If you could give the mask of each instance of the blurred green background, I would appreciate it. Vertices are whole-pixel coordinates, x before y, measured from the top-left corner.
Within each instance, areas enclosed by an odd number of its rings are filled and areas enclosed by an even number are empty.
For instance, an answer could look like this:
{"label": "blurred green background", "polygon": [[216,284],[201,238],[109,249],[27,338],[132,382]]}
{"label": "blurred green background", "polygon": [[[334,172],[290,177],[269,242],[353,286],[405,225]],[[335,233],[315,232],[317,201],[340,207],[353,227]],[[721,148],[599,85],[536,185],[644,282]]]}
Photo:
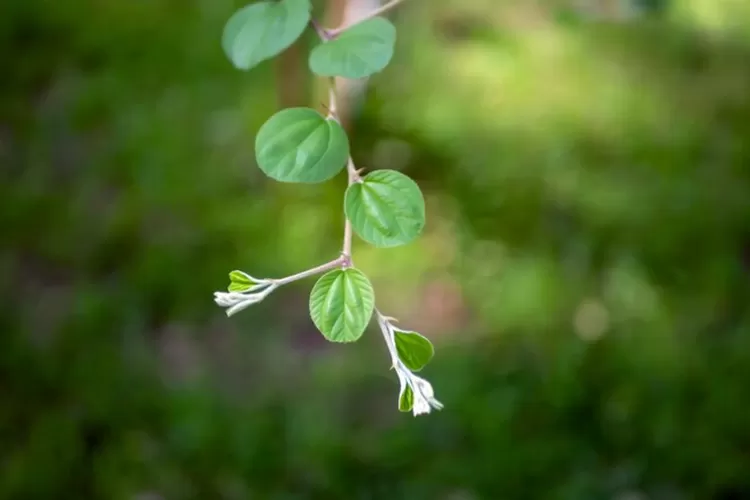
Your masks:
{"label": "blurred green background", "polygon": [[434,340],[438,353],[425,371],[446,409],[419,419],[397,411],[398,384],[378,332],[372,327],[357,345],[328,345],[316,331],[306,312],[311,280],[282,288],[264,302],[228,320],[211,295],[227,285],[227,272],[238,267],[256,276],[282,277],[329,260],[341,247],[343,178],[317,186],[280,185],[267,180],[254,165],[254,133],[281,105],[284,84],[312,106],[320,104],[304,67],[313,37],[302,39],[284,68],[268,62],[250,73],[235,72],[220,50],[220,29],[240,2],[225,0],[6,0],[0,4],[0,291],[0,499],[96,499],[116,500],[367,499],[737,500],[750,498],[750,5],[742,0],[603,1],[453,0],[408,2],[394,14],[401,31],[396,60],[372,81],[352,123],[353,156],[361,167],[400,169],[417,180],[426,193],[428,224],[424,237],[405,247],[379,251],[355,241],[355,262],[373,279],[380,309]]}

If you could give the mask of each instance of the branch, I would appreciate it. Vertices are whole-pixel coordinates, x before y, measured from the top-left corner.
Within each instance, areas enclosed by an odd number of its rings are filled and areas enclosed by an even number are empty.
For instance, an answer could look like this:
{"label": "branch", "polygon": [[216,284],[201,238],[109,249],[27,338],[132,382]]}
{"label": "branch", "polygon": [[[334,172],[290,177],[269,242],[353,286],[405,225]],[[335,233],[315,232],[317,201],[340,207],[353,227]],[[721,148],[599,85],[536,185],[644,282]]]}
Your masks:
{"label": "branch", "polygon": [[[347,267],[352,265],[351,257],[352,251],[352,229],[351,222],[346,217],[344,231],[344,238],[341,257],[344,259],[341,265]],[[338,107],[336,89],[336,78],[331,78],[329,86],[329,100],[328,104],[329,116],[339,121],[337,114]],[[350,155],[347,161],[348,187],[357,182],[361,182],[361,178],[354,164],[353,160]]]}
{"label": "branch", "polygon": [[334,260],[316,267],[284,278],[278,279],[270,280],[273,285],[278,286],[284,285],[316,275],[336,268],[347,264],[348,259],[343,255]]}
{"label": "branch", "polygon": [[[350,220],[346,216],[344,231],[344,239],[342,253],[344,256],[348,257],[351,264],[352,244],[352,226]],[[355,181],[358,175],[354,167],[353,161],[350,156],[347,164],[348,182],[348,186],[351,186]]]}
{"label": "branch", "polygon": [[338,121],[337,111],[338,111],[336,88],[336,82],[335,77],[330,78],[329,91],[329,101],[328,106],[329,114],[333,117]]}
{"label": "branch", "polygon": [[[404,1],[405,0],[392,0],[379,8],[372,11],[362,18],[356,21],[343,25],[338,28],[330,30],[326,30],[314,19],[310,20],[310,24],[323,42],[329,41],[346,30],[363,22],[384,14]],[[352,265],[351,255],[352,253],[352,226],[350,221],[346,217],[344,231],[344,237],[341,258],[337,265],[341,265],[347,267]],[[330,79],[328,111],[329,109],[329,116],[339,121],[337,114],[336,77]],[[348,186],[361,181],[360,172],[356,167],[350,155],[347,164]]]}
{"label": "branch", "polygon": [[331,39],[330,33],[318,23],[315,19],[311,19],[310,24],[321,39],[321,40],[326,41]]}
{"label": "branch", "polygon": [[346,30],[363,22],[379,16],[387,12],[404,1],[405,0],[392,0],[379,8],[372,11],[362,18],[355,21],[331,30],[327,30],[326,35],[330,38],[334,38]]}

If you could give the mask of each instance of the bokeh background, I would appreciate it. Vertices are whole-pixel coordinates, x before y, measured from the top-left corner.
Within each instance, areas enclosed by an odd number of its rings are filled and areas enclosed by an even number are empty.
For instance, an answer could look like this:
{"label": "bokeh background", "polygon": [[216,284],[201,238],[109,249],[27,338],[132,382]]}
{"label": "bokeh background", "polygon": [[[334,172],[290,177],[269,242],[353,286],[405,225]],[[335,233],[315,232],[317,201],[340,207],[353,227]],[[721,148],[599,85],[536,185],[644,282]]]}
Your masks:
{"label": "bokeh background", "polygon": [[249,73],[235,72],[220,50],[222,24],[241,3],[228,0],[4,0],[0,13],[0,499],[97,499],[112,500],[371,499],[738,500],[750,497],[750,3],[740,0],[605,1],[453,0],[407,2],[393,15],[401,30],[396,60],[368,84],[349,120],[355,161],[365,168],[397,168],[418,180],[427,198],[428,223],[424,237],[405,247],[379,251],[355,241],[355,263],[373,279],[380,309],[434,340],[437,356],[424,372],[446,409],[419,419],[397,411],[398,383],[376,328],[352,345],[327,345],[309,320],[306,304],[312,280],[286,286],[263,303],[228,320],[211,295],[227,285],[227,272],[238,267],[256,276],[281,277],[335,257],[341,245],[343,176],[320,186],[280,185],[265,179],[254,165],[254,134],[279,107],[320,104],[319,84],[306,72],[306,57],[315,38],[308,35],[281,58]]}

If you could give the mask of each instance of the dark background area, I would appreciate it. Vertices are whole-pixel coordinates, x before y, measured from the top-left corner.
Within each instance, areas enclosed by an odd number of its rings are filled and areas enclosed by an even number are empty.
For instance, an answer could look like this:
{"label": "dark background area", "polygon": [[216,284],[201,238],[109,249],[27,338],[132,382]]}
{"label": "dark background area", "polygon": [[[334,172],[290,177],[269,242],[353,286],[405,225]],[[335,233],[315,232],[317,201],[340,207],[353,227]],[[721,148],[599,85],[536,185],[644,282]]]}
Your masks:
{"label": "dark background area", "polygon": [[254,136],[261,124],[282,106],[320,103],[304,64],[314,36],[306,37],[278,62],[265,63],[250,73],[235,72],[219,48],[222,25],[240,3],[227,0],[5,0],[0,8],[0,497],[8,500],[367,499],[740,500],[750,496],[750,3],[727,0],[545,2],[481,0],[408,1],[394,15],[400,30],[396,60],[371,82],[350,124],[354,158],[363,168],[396,168],[418,180],[426,195],[428,222],[424,237],[405,247],[379,250],[355,240],[354,261],[373,281],[380,309],[433,340],[437,356],[424,371],[446,409],[418,419],[397,411],[398,383],[374,324],[356,345],[327,345],[309,320],[306,301],[313,281],[292,284],[230,320],[212,301],[212,292],[225,288],[229,270],[240,268],[256,276],[281,277],[327,261],[341,248],[343,177],[315,186],[281,185],[264,178],[254,163]]}

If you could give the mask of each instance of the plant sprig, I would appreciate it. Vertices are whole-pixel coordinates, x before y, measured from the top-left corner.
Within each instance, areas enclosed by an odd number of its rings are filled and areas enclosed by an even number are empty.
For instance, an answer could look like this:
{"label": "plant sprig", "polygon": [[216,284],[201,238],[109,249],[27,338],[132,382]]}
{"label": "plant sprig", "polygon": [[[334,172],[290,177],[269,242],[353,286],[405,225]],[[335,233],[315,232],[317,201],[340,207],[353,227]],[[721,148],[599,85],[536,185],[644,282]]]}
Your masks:
{"label": "plant sprig", "polygon": [[404,174],[391,170],[375,170],[365,175],[356,166],[350,152],[349,139],[337,116],[336,77],[355,79],[365,78],[384,70],[392,59],[396,40],[396,27],[382,15],[404,0],[393,0],[355,22],[333,29],[325,29],[313,18],[310,0],[280,0],[253,3],[235,12],[225,25],[222,41],[223,50],[236,68],[248,70],[286,50],[310,27],[317,33],[321,41],[310,53],[309,66],[313,74],[330,79],[329,98],[326,117],[312,108],[292,108],[279,111],[266,121],[256,136],[255,151],[258,167],[269,177],[280,182],[313,184],[328,181],[346,168],[348,181],[344,199],[345,224],[342,251],[339,257],[322,265],[279,279],[257,279],[240,270],[231,271],[228,292],[215,292],[214,300],[230,316],[263,300],[281,286],[323,273],[312,289],[309,303],[311,319],[323,336],[331,342],[348,343],[359,339],[375,315],[400,383],[398,409],[420,415],[443,407],[435,397],[431,384],[415,374],[432,359],[435,350],[429,340],[418,333],[394,327],[395,319],[384,316],[375,307],[375,296],[371,283],[364,273],[354,267],[352,256],[353,233],[374,246],[384,248],[408,244],[422,233],[425,223],[425,201],[418,184]]}

